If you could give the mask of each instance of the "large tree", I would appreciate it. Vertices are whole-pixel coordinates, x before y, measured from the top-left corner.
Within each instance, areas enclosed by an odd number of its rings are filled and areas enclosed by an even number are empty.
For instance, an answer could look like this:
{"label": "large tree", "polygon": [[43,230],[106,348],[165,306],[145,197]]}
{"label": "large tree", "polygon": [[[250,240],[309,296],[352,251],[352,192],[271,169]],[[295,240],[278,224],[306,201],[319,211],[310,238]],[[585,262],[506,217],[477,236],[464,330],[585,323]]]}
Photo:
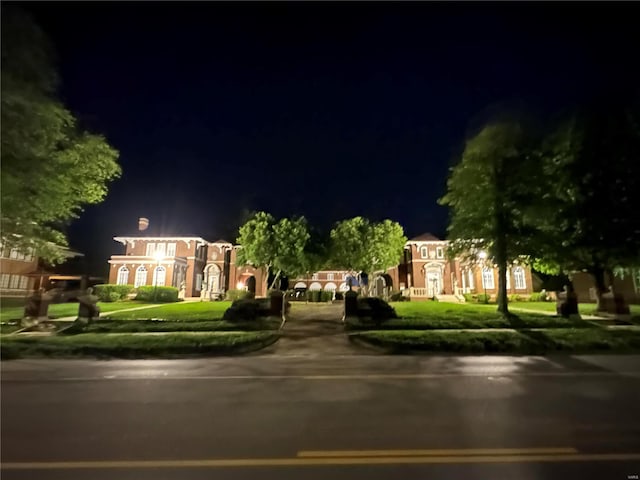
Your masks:
{"label": "large tree", "polygon": [[283,275],[295,276],[306,271],[308,267],[308,260],[306,254],[306,246],[310,237],[305,217],[283,218],[278,221],[270,214],[265,212],[257,212],[240,228],[237,242],[241,247],[238,252],[237,264],[250,264],[257,268],[265,268],[267,279],[271,273],[273,277],[270,288],[275,286],[279,278]]}
{"label": "large tree", "polygon": [[45,36],[29,16],[14,7],[3,7],[1,38],[1,155],[2,169],[1,190],[2,212],[1,217],[2,243],[8,247],[24,250],[34,248],[43,259],[54,262],[63,258],[61,247],[67,244],[63,227],[82,212],[83,205],[98,203],[104,199],[109,181],[119,176],[118,153],[100,136],[83,131],[72,114],[56,97],[57,77],[52,60],[52,49]]}
{"label": "large tree", "polygon": [[398,264],[402,258],[404,246],[407,240],[402,227],[396,222],[390,220],[374,223],[363,217],[355,217],[338,223],[331,231],[331,263],[336,266],[357,272],[363,272],[369,274],[386,270]]}
{"label": "large tree", "polygon": [[607,275],[612,286],[614,270],[640,264],[640,217],[638,210],[640,203],[640,105],[637,97],[621,96],[614,98],[608,96],[597,100],[565,118],[547,137],[540,148],[540,164],[543,175],[539,182],[544,193],[538,196],[542,214],[531,218],[536,228],[537,257],[536,268],[548,273],[571,273],[586,270],[594,276],[599,309]]}
{"label": "large tree", "polygon": [[454,242],[452,251],[457,249],[479,260],[483,250],[487,255],[482,261],[497,265],[499,274],[498,291],[498,311],[506,315],[508,311],[506,280],[508,264],[519,259],[525,253],[524,242],[526,235],[525,221],[527,214],[529,182],[535,181],[531,149],[531,139],[519,122],[508,120],[489,123],[476,135],[467,141],[460,162],[452,169],[447,183],[448,191],[440,200],[441,204],[450,206],[450,224],[447,230],[451,239],[466,239],[462,242]]}

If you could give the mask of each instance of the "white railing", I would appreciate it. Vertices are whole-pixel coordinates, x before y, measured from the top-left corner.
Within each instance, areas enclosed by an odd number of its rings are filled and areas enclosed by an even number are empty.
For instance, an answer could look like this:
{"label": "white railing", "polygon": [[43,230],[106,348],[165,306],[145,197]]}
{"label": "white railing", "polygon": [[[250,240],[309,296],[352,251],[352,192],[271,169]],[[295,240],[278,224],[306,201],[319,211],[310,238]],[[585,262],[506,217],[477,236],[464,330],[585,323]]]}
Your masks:
{"label": "white railing", "polygon": [[411,287],[410,290],[410,296],[413,297],[428,297],[430,296],[427,288],[419,288]]}

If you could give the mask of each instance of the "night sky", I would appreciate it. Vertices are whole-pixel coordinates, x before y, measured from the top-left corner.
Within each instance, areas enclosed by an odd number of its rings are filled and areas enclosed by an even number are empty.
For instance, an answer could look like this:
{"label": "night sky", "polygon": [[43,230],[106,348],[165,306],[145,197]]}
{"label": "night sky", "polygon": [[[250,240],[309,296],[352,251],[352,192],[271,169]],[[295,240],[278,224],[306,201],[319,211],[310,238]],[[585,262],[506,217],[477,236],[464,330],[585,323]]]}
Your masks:
{"label": "night sky", "polygon": [[112,236],[136,232],[138,216],[150,217],[151,225],[168,233],[191,233],[213,241],[221,237],[234,241],[244,211],[265,210],[277,216],[301,214],[323,229],[336,221],[358,215],[376,219],[390,218],[401,223],[409,237],[429,231],[444,237],[448,212],[435,202],[445,191],[448,168],[458,160],[467,135],[492,109],[517,106],[543,118],[578,103],[598,91],[638,79],[638,36],[633,4],[553,3],[466,4],[450,3],[143,3],[117,2],[108,4],[48,2],[44,4],[22,4],[49,35],[56,47],[61,82],[60,96],[87,129],[104,134],[119,152],[123,174],[102,204],[90,207],[68,228],[71,246],[86,254],[87,267],[94,273],[104,273],[110,253],[121,253]]}

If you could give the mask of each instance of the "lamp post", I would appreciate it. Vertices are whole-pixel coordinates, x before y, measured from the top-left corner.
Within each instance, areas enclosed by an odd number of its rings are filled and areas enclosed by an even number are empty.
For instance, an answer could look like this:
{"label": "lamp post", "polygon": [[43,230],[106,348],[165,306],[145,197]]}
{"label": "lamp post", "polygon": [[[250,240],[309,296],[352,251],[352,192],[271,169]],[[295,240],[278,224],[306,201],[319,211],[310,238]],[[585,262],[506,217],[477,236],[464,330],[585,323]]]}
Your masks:
{"label": "lamp post", "polygon": [[156,302],[157,300],[157,289],[159,268],[161,263],[161,261],[164,257],[163,253],[157,250],[154,254],[154,258],[156,259],[156,268],[153,275],[154,291],[153,297],[153,301]]}
{"label": "lamp post", "polygon": [[486,284],[484,274],[484,267],[487,256],[487,254],[485,251],[481,251],[478,253],[478,257],[483,260],[483,269],[481,273],[482,283],[484,292],[484,296],[485,302],[487,302],[488,304],[486,289]]}

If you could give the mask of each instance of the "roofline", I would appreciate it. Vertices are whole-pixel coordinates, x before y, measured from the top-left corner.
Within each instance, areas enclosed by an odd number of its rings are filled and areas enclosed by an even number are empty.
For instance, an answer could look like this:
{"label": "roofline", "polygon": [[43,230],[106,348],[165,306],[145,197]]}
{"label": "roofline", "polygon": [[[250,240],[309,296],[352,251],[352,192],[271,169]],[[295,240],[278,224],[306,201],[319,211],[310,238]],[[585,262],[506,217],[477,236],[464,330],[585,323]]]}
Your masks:
{"label": "roofline", "polygon": [[198,241],[209,244],[209,242],[201,237],[170,235],[165,236],[119,236],[113,237],[113,240],[118,242],[124,244],[128,241],[135,240],[133,241],[144,240],[169,240]]}

